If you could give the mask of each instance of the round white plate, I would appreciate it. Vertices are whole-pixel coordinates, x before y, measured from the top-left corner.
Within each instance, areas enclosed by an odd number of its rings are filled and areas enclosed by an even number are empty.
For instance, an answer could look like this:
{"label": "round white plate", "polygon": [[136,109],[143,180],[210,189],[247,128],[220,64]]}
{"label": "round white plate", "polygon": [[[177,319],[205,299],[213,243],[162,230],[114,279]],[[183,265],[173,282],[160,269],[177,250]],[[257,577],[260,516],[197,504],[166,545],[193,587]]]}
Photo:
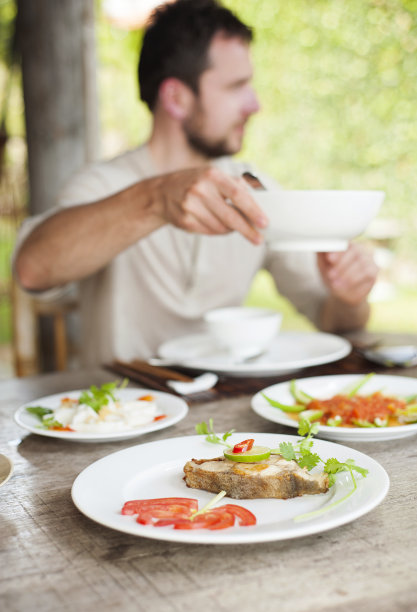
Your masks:
{"label": "round white plate", "polygon": [[80,442],[105,442],[123,440],[135,437],[171,426],[184,418],[188,411],[188,406],[183,399],[170,394],[148,389],[134,388],[127,388],[116,391],[117,397],[124,401],[134,400],[141,395],[151,394],[155,397],[158,408],[158,413],[167,415],[165,418],[134,429],[129,429],[103,433],[56,431],[39,428],[40,423],[39,419],[25,410],[29,406],[41,406],[55,410],[63,397],[78,398],[82,390],[64,392],[37,399],[20,407],[15,414],[15,421],[19,425],[32,433],[44,436]]}
{"label": "round white plate", "polygon": [[207,370],[234,376],[270,376],[276,374],[282,374],[303,368],[336,361],[351,353],[351,344],[345,339],[335,335],[316,332],[284,332],[279,333],[267,351],[255,360],[238,363],[231,354],[218,348],[209,333],[184,336],[169,341],[161,345],[158,350],[158,354],[162,358],[190,368],[201,370]]}
{"label": "round white plate", "polygon": [[[219,531],[201,530],[181,531],[168,527],[158,528],[137,523],[134,516],[121,516],[121,509],[126,501],[136,499],[171,497],[197,498],[201,509],[215,494],[186,487],[183,478],[183,465],[192,458],[213,458],[222,455],[222,447],[206,442],[204,436],[189,436],[137,445],[109,455],[88,466],[75,480],[72,489],[72,499],[78,509],[89,518],[107,527],[133,535],[156,539],[190,543],[219,544],[249,543],[289,539],[325,531],[352,521],[375,508],[384,499],[389,487],[389,478],[381,465],[367,455],[341,445],[315,439],[313,448],[324,461],[333,456],[343,462],[350,458],[355,460],[356,464],[369,470],[367,478],[357,477],[357,489],[348,500],[322,515],[296,522],[294,518],[302,514],[322,508],[347,494],[353,488],[349,473],[340,473],[336,483],[326,494],[308,495],[289,500],[269,499],[234,500],[225,497],[218,505],[232,502],[249,509],[257,517],[257,525],[249,527],[234,527]],[[296,442],[299,438],[292,436],[252,433],[234,433],[229,440],[233,445],[243,439],[252,437],[259,444],[276,447],[283,441]]]}
{"label": "round white plate", "polygon": [[[391,440],[417,434],[417,423],[408,425],[376,428],[344,427],[334,427],[319,425],[318,436],[334,440],[351,441],[374,441]],[[272,407],[262,395],[262,393],[275,400],[286,405],[295,403],[294,399],[290,392],[290,382],[284,382],[267,387],[256,394],[252,399],[251,406],[256,413],[267,420],[298,429],[298,422],[279,409]],[[342,391],[349,385],[361,379],[364,375],[333,375],[326,376],[297,379],[297,387],[312,396],[322,399],[329,398]],[[367,394],[376,391],[380,391],[386,395],[405,396],[417,393],[417,378],[383,375],[375,375],[363,386],[363,393]]]}

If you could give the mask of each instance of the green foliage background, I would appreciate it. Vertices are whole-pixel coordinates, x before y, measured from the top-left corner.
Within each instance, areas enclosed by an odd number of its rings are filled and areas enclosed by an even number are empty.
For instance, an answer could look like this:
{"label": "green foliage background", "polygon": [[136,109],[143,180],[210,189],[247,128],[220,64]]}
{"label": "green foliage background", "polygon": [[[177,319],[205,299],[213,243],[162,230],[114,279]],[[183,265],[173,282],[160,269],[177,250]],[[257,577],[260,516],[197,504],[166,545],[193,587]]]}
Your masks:
{"label": "green foliage background", "polygon": [[[400,221],[401,235],[396,246],[397,255],[417,257],[417,242],[415,238],[417,227],[417,126],[416,113],[417,91],[417,0],[223,0],[225,4],[255,29],[253,53],[255,69],[255,84],[262,106],[261,112],[251,120],[242,156],[250,159],[288,188],[383,189],[387,194],[381,215]],[[134,145],[147,135],[150,117],[138,101],[135,74],[141,32],[122,33],[99,18],[99,58],[104,70],[101,75],[102,122],[109,129],[120,129],[125,135],[123,144]],[[108,104],[111,89],[112,106]]]}
{"label": "green foliage background", "polygon": [[[393,260],[382,274],[395,289],[391,295],[373,304],[370,329],[399,331],[417,331],[417,24],[417,0],[224,0],[224,4],[254,28],[253,58],[255,69],[255,85],[263,108],[250,122],[241,156],[254,162],[287,188],[312,189],[383,189],[387,194],[379,217],[395,224],[389,246],[394,254]],[[148,135],[150,120],[147,110],[138,100],[136,65],[142,32],[127,33],[112,27],[103,17],[97,0],[99,71],[104,154],[108,156],[144,140]],[[279,297],[264,272],[257,277],[247,301],[251,304],[266,304],[284,311],[284,327],[309,327],[308,323],[296,316],[292,308]]]}

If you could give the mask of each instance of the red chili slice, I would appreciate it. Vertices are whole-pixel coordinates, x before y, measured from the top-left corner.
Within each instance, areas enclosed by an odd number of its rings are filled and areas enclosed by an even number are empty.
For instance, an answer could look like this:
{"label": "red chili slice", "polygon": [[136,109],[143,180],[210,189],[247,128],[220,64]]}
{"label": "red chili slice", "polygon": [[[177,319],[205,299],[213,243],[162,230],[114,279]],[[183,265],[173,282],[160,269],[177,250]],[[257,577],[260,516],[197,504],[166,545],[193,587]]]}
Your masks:
{"label": "red chili slice", "polygon": [[254,443],[254,439],[248,439],[236,444],[233,448],[233,453],[239,453],[244,452],[252,449]]}

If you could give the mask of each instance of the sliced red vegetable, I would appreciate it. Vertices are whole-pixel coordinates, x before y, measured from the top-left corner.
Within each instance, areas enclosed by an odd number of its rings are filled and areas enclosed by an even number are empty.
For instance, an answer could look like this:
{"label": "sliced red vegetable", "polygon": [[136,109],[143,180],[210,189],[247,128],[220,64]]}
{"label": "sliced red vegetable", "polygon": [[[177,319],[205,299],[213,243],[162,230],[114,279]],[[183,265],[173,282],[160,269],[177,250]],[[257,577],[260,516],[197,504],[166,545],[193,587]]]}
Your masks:
{"label": "sliced red vegetable", "polygon": [[162,419],[166,418],[166,415],[165,414],[161,415],[155,416],[153,420],[156,421],[158,421]]}
{"label": "sliced red vegetable", "polygon": [[132,500],[126,502],[122,509],[122,515],[138,515],[136,519],[138,523],[158,527],[171,526],[175,529],[185,530],[204,529],[217,530],[234,526],[236,521],[241,526],[248,526],[256,524],[256,518],[249,510],[234,504],[228,504],[204,511],[200,514],[195,514],[198,510],[198,503],[196,499],[186,498],[158,498],[154,499]]}
{"label": "sliced red vegetable", "polygon": [[244,452],[249,450],[253,447],[254,441],[254,439],[248,439],[236,444],[233,448],[233,453],[237,453]]}
{"label": "sliced red vegetable", "polygon": [[139,514],[143,510],[148,510],[152,508],[165,508],[171,505],[181,505],[193,512],[198,510],[198,500],[190,498],[173,497],[171,498],[161,498],[138,500],[131,500],[126,502],[123,507],[121,513],[127,515]]}
{"label": "sliced red vegetable", "polygon": [[233,504],[227,504],[221,508],[227,509],[228,512],[235,516],[238,520],[241,526],[248,526],[256,524],[256,518],[254,514],[247,509],[243,507]]}

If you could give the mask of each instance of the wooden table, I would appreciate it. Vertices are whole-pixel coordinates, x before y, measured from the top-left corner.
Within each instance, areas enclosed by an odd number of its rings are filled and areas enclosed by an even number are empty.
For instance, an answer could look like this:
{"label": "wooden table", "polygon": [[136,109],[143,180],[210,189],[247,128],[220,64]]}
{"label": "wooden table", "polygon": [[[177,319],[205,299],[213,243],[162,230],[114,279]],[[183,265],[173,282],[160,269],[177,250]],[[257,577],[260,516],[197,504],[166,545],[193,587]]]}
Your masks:
{"label": "wooden table", "polygon": [[[15,468],[13,478],[0,489],[0,608],[8,612],[19,611],[55,612],[61,610],[112,610],[158,612],[200,610],[204,612],[235,611],[285,612],[350,611],[406,612],[417,609],[417,573],[415,566],[417,551],[417,462],[416,437],[377,443],[345,443],[375,458],[388,472],[391,482],[388,496],[375,510],[351,523],[323,533],[291,540],[247,545],[191,545],[152,540],[120,533],[98,525],[79,513],[71,501],[70,490],[75,477],[91,463],[115,451],[143,442],[194,434],[195,424],[212,416],[219,432],[234,427],[242,431],[290,433],[294,431],[264,420],[250,409],[250,394],[218,399],[210,403],[193,403],[186,419],[169,429],[146,435],[133,441],[88,444],[66,442],[26,433],[13,422],[13,413],[21,404],[45,395],[102,383],[112,379],[107,371],[99,369],[90,371],[68,372],[0,382],[0,452],[12,458]],[[334,372],[370,371],[374,368],[353,353],[332,367]],[[417,377],[417,368],[389,370],[391,374]],[[329,366],[301,371],[298,377],[329,372]],[[284,378],[258,381],[262,387]]]}

